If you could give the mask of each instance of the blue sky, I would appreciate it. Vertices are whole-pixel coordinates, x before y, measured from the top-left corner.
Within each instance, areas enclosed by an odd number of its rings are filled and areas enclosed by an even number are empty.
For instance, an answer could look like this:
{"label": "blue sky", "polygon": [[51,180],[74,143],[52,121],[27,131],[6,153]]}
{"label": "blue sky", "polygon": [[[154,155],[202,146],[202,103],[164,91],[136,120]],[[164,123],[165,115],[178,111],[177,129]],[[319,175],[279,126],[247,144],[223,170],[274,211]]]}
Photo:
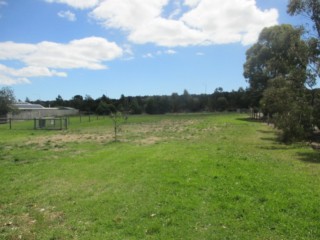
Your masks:
{"label": "blue sky", "polygon": [[32,100],[54,100],[59,94],[64,99],[69,99],[78,94],[98,98],[104,94],[112,98],[119,98],[122,93],[126,96],[149,95],[169,95],[175,92],[181,94],[186,89],[190,93],[212,93],[218,86],[228,91],[236,90],[240,87],[246,88],[247,84],[242,74],[246,51],[256,40],[262,28],[277,24],[287,23],[298,25],[304,22],[302,18],[288,16],[286,12],[287,0],[136,0],[0,0],[0,87],[9,86],[14,90],[17,99],[23,100],[27,97]]}

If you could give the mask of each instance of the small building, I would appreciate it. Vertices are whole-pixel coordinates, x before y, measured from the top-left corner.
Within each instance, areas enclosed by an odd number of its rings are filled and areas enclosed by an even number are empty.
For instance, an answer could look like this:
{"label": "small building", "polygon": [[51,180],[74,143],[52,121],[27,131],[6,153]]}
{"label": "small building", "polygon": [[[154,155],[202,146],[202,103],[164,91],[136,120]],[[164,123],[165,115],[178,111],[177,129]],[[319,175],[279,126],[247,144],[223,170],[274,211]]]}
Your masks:
{"label": "small building", "polygon": [[40,118],[51,117],[55,117],[70,116],[79,114],[79,110],[72,108],[68,107],[46,108],[39,104],[23,103],[15,103],[13,106],[17,111],[8,114],[7,118],[28,119]]}

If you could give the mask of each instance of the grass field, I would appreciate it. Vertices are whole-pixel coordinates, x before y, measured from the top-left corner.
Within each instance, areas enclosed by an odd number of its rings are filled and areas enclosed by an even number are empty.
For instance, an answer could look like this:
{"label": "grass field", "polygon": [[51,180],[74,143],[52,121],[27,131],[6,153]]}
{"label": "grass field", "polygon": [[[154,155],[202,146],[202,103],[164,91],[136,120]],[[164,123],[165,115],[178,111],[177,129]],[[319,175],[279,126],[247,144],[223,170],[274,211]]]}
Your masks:
{"label": "grass field", "polygon": [[286,145],[278,143],[275,130],[265,124],[248,120],[247,115],[235,114],[192,114],[188,115],[132,116],[121,127],[119,142],[113,142],[113,131],[111,119],[103,119],[81,123],[75,118],[71,120],[71,125],[67,131],[50,131],[13,129],[8,131],[8,125],[0,125],[0,239],[167,239],[291,239],[320,239],[320,154],[305,144]]}

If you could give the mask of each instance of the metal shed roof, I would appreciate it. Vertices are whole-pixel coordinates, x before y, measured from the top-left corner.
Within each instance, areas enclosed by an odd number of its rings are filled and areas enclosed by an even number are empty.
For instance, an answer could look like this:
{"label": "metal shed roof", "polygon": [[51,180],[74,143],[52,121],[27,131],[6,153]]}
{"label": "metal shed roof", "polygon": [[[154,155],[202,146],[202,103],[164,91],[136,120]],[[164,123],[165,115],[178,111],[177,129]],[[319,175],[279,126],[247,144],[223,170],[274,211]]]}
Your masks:
{"label": "metal shed roof", "polygon": [[39,104],[23,103],[17,103],[13,105],[20,110],[27,109],[44,109],[44,107],[43,106]]}

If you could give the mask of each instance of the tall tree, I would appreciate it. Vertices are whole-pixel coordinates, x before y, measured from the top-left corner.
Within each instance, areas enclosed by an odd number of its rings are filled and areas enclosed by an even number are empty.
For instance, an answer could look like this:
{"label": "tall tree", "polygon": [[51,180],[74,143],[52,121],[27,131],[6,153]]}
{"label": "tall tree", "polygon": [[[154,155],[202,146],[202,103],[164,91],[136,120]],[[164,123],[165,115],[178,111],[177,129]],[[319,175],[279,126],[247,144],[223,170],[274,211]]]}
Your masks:
{"label": "tall tree", "polygon": [[289,74],[292,78],[295,74],[299,74],[292,79],[300,87],[304,84],[307,78],[306,69],[308,62],[308,49],[306,43],[301,39],[302,31],[294,28],[290,25],[281,25],[268,28],[266,28],[261,32],[257,43],[252,46],[246,53],[246,62],[244,65],[244,75],[250,85],[251,90],[256,93],[258,99],[259,101],[262,96],[263,91],[267,88],[269,80],[281,76],[289,77]]}
{"label": "tall tree", "polygon": [[247,60],[244,66],[244,75],[249,81],[251,91],[257,95],[256,101],[260,103],[265,114],[271,115],[276,115],[276,126],[283,130],[283,136],[286,141],[296,138],[301,138],[310,130],[311,122],[311,117],[308,105],[306,84],[311,77],[307,67],[310,59],[309,50],[307,43],[301,39],[302,34],[302,30],[293,28],[291,25],[281,25],[264,29],[260,34],[258,42],[247,51]]}

